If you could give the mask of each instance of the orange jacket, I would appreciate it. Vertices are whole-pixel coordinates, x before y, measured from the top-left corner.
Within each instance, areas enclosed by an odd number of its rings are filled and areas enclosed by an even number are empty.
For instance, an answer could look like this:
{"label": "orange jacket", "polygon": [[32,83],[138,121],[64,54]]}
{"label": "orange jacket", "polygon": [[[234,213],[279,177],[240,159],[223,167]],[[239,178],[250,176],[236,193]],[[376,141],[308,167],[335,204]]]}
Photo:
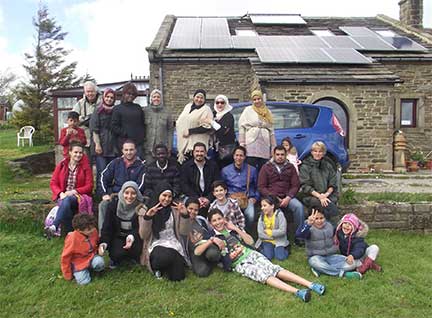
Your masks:
{"label": "orange jacket", "polygon": [[73,277],[73,272],[83,270],[89,267],[91,261],[97,252],[98,246],[98,233],[96,230],[88,237],[76,230],[71,232],[66,236],[63,251],[61,257],[61,268],[63,275],[66,280],[71,280]]}

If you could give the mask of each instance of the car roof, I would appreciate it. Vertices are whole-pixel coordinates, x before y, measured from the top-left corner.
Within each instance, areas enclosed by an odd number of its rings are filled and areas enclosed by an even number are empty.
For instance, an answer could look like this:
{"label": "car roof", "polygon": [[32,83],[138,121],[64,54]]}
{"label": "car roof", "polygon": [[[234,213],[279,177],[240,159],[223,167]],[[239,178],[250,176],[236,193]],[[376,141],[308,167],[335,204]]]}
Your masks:
{"label": "car roof", "polygon": [[[282,101],[269,101],[265,103],[265,104],[269,106],[284,106],[301,107],[305,107],[305,106],[317,108],[323,108],[331,111],[333,110],[329,107],[325,106],[316,104],[298,103]],[[252,101],[246,101],[248,102],[243,102],[233,103],[230,105],[234,108],[237,108],[245,106],[249,106],[252,105]]]}

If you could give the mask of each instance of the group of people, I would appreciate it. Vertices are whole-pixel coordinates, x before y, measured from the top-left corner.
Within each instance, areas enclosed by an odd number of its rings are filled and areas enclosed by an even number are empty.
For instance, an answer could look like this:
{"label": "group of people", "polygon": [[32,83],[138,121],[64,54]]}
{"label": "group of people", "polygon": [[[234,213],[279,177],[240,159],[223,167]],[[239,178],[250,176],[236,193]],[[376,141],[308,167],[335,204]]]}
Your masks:
{"label": "group of people", "polygon": [[[326,287],[318,282],[311,282],[271,262],[273,258],[280,260],[288,259],[290,248],[288,236],[299,246],[305,243],[309,264],[315,276],[322,274],[358,279],[369,269],[382,270],[375,262],[379,250],[376,245],[368,246],[363,239],[368,227],[353,214],[345,215],[338,224],[336,171],[325,155],[326,148],[323,142],[313,143],[310,156],[300,163],[290,139],[285,137],[280,146],[276,144],[271,111],[266,107],[261,91],[251,92],[252,105],[245,108],[239,120],[239,141],[234,133],[234,120],[228,98],[222,94],[215,97],[213,111],[206,103],[206,92],[201,89],[197,90],[176,121],[178,160],[170,156],[172,149],[173,122],[169,113],[162,105],[162,93],[158,90],[152,90],[150,106],[143,109],[133,102],[137,94],[135,86],[131,83],[124,85],[122,103],[115,106],[115,92],[107,88],[99,102],[95,85],[86,83],[83,98],[68,116],[67,127],[62,130],[59,142],[64,146],[64,158],[56,167],[50,184],[58,210],[52,225],[44,229],[49,237],[60,229],[66,236],[61,265],[65,279],[75,278],[78,284],[87,284],[91,281],[90,270],[99,271],[104,269],[103,255],[108,251],[111,269],[128,262],[144,264],[158,278],[164,277],[173,281],[184,280],[187,266],[199,277],[208,276],[218,263],[227,271],[234,271],[254,280],[294,294],[307,303],[313,291],[322,296]],[[93,178],[91,162],[96,162],[96,195],[100,198],[97,221],[88,207],[92,205]],[[216,160],[207,158],[209,147],[215,148]],[[301,290],[286,283],[291,282],[307,287]],[[85,153],[85,145],[90,145],[90,159]],[[294,222],[294,231],[287,230],[292,218]],[[311,213],[306,219],[304,206]],[[257,230],[256,243],[251,235]]]}

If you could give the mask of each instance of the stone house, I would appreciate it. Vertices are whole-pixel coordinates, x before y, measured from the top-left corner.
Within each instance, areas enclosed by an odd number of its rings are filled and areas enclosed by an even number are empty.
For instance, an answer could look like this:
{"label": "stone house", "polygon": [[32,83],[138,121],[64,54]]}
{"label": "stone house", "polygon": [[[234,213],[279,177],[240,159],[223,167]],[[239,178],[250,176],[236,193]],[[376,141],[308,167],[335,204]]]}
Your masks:
{"label": "stone house", "polygon": [[165,17],[151,46],[147,48],[150,64],[150,87],[162,89],[165,104],[178,114],[197,88],[205,88],[210,99],[219,94],[226,94],[231,101],[248,101],[251,90],[260,87],[266,95],[266,100],[282,100],[296,102],[315,103],[331,107],[345,128],[351,163],[350,170],[366,169],[372,165],[384,169],[393,169],[393,135],[396,130],[404,131],[410,148],[427,152],[432,150],[432,32],[422,28],[422,0],[401,0],[400,4],[400,21],[382,15],[362,18],[306,17],[298,15],[270,14],[250,14],[240,17],[178,17],[170,15]]}

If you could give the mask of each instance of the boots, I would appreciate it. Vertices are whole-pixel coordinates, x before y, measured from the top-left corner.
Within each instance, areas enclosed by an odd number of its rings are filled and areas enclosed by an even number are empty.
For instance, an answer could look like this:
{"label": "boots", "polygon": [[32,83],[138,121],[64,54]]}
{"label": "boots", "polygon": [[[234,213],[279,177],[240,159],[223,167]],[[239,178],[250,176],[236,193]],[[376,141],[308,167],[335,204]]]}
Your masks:
{"label": "boots", "polygon": [[371,258],[367,257],[362,261],[362,265],[357,268],[356,271],[362,274],[363,274],[368,270],[372,268],[372,265],[374,262]]}
{"label": "boots", "polygon": [[382,267],[379,265],[374,261],[373,261],[371,266],[371,270],[372,269],[378,272],[382,272]]}

